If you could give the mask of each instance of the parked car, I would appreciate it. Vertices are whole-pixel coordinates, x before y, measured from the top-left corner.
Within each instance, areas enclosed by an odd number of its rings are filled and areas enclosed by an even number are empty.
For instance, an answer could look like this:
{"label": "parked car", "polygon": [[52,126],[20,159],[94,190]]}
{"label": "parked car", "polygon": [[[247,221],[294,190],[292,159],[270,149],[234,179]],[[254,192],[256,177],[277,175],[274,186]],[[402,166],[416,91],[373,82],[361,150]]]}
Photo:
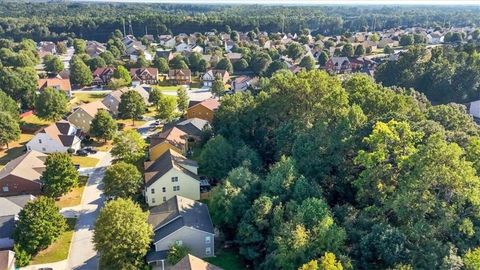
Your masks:
{"label": "parked car", "polygon": [[77,150],[76,154],[79,156],[88,156],[88,152],[87,151],[83,149],[78,149],[80,150]]}
{"label": "parked car", "polygon": [[95,147],[94,147],[88,146],[90,147],[85,147],[82,149],[89,153],[93,154],[97,153],[97,151]]}

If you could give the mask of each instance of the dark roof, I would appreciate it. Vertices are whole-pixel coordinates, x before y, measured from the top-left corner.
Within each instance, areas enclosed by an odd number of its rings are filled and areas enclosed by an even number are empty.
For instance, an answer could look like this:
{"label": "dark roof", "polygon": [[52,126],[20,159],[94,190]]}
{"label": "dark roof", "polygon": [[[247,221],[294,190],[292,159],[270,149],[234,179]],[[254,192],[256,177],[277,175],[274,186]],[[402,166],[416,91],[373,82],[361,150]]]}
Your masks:
{"label": "dark roof", "polygon": [[168,250],[156,251],[155,250],[153,245],[149,250],[146,255],[146,259],[147,263],[151,263],[157,261],[161,261],[166,259],[168,254]]}
{"label": "dark roof", "polygon": [[168,200],[164,203],[151,209],[148,221],[154,229],[154,242],[157,242],[174,232],[185,226],[209,233],[214,234],[214,228],[209,213],[208,208],[205,204],[177,195]]}
{"label": "dark roof", "polygon": [[20,196],[0,197],[0,238],[10,238],[15,230],[15,216],[19,214],[19,213],[27,203],[35,198],[34,196],[30,195],[18,195]]}
{"label": "dark roof", "polygon": [[6,216],[0,217],[0,238],[11,238],[15,229],[15,215],[9,215],[11,216]]}
{"label": "dark roof", "polygon": [[173,168],[181,171],[193,178],[199,180],[198,176],[192,172],[186,169],[181,165],[197,166],[196,162],[188,159],[173,150],[168,149],[165,153],[155,160],[149,162],[145,162],[145,183],[147,187],[149,186],[162,176]]}

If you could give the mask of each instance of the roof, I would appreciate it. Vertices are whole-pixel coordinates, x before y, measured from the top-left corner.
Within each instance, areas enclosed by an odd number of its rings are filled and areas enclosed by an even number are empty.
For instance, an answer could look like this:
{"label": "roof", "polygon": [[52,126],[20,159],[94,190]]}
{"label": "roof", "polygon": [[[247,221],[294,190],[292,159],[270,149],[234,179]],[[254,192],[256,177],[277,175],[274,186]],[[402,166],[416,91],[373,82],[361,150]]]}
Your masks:
{"label": "roof", "polygon": [[170,269],[171,270],[222,270],[222,268],[218,267],[207,262],[197,257],[190,254],[188,254]]}
{"label": "roof", "polygon": [[74,141],[77,136],[77,130],[75,126],[69,122],[65,120],[61,120],[47,127],[46,127],[39,131],[39,133],[45,133],[51,138],[61,143],[62,145],[67,147],[72,145]]}
{"label": "roof", "polygon": [[38,89],[45,89],[43,88],[50,87],[55,88],[64,91],[71,91],[71,86],[70,81],[69,79],[57,78],[47,78],[43,79],[37,79]]}
{"label": "roof", "polygon": [[37,151],[32,150],[9,162],[5,166],[0,172],[0,183],[3,178],[12,175],[28,180],[37,182],[45,168],[45,164],[44,163],[47,157],[47,155]]}
{"label": "roof", "polygon": [[166,260],[168,254],[168,250],[157,251],[156,252],[154,248],[150,248],[146,255],[146,259],[147,263],[153,263],[151,262]]}
{"label": "roof", "polygon": [[152,141],[150,147],[151,148],[165,141],[174,146],[180,149],[182,149],[186,143],[186,140],[187,134],[178,128],[176,127],[170,127],[172,128],[167,129],[161,133],[154,136],[152,136]]}
{"label": "roof", "polygon": [[115,68],[113,67],[104,67],[102,68],[98,68],[91,74],[95,77],[96,76],[100,76],[106,73],[113,72],[115,71]]}
{"label": "roof", "polygon": [[215,99],[211,98],[202,101],[191,106],[189,109],[196,106],[201,105],[211,110],[212,111],[217,110],[220,105],[219,101]]}
{"label": "roof", "polygon": [[0,251],[0,268],[1,270],[8,269],[12,269],[14,265],[15,259],[15,254],[13,251],[7,250],[2,250],[4,251]]}
{"label": "roof", "polygon": [[197,180],[200,178],[194,173],[185,168],[185,166],[192,166],[199,167],[195,161],[187,159],[187,158],[173,150],[168,149],[165,153],[155,160],[144,163],[145,171],[144,177],[145,179],[145,183],[147,187],[149,186],[162,176],[169,171],[174,168],[183,172],[184,173]]}
{"label": "roof", "polygon": [[191,71],[188,69],[170,69],[168,74],[169,77],[173,77],[178,75],[187,76],[191,76]]}
{"label": "roof", "polygon": [[148,219],[149,224],[151,224],[154,229],[154,243],[159,241],[168,235],[178,230],[183,227],[193,228],[207,233],[214,234],[214,228],[209,213],[207,205],[201,203],[178,195],[176,195],[160,205],[150,209],[150,213]]}
{"label": "roof", "polygon": [[234,79],[234,84],[238,84],[250,82],[248,81],[252,80],[252,78],[248,76],[244,75],[240,76]]}
{"label": "roof", "polygon": [[15,219],[16,217],[27,203],[35,199],[35,197],[31,195],[20,195],[18,196],[4,197],[0,197],[0,205],[2,206],[0,209],[0,238],[10,238],[15,230]]}
{"label": "roof", "polygon": [[209,122],[206,120],[198,118],[192,118],[185,120],[176,124],[176,127],[184,132],[189,135],[194,136],[200,136],[203,131],[205,127],[209,125]]}
{"label": "roof", "polygon": [[132,77],[132,78],[136,76],[143,76],[144,74],[148,74],[156,78],[158,75],[158,69],[156,68],[131,68],[129,72]]}
{"label": "roof", "polygon": [[103,101],[95,101],[93,102],[87,103],[80,105],[80,106],[76,108],[78,109],[76,110],[81,109],[83,110],[93,118],[97,113],[99,109],[109,110],[108,109],[102,102]]}

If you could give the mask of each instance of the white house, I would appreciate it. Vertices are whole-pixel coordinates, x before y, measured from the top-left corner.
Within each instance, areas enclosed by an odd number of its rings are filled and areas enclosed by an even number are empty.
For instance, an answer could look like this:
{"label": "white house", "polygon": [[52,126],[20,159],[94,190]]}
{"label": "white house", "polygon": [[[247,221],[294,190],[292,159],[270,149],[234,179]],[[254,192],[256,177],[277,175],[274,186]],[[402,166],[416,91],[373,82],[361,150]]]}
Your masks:
{"label": "white house", "polygon": [[62,120],[42,129],[38,132],[35,135],[26,145],[28,151],[33,150],[44,153],[67,152],[69,148],[75,151],[81,148],[81,140],[79,131],[74,125],[67,121]]}
{"label": "white house", "polygon": [[176,51],[179,52],[183,52],[188,50],[189,48],[189,46],[185,43],[181,42],[183,43],[178,44],[175,48]]}
{"label": "white house", "polygon": [[444,37],[441,33],[437,32],[432,32],[434,33],[428,34],[426,37],[428,45],[429,44],[439,44],[444,42]]}
{"label": "white house", "polygon": [[480,100],[476,100],[476,101],[471,102],[469,108],[469,114],[476,118],[480,118]]}

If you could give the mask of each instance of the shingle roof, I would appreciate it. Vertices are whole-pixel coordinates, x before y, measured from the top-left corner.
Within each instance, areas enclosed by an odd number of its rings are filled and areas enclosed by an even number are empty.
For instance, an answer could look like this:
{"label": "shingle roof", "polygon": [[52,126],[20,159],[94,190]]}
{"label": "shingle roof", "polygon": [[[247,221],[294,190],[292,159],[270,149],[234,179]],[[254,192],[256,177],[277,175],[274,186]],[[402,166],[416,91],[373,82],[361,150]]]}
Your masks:
{"label": "shingle roof", "polygon": [[39,131],[39,133],[45,133],[51,138],[61,143],[62,143],[63,146],[67,147],[72,146],[73,143],[76,136],[76,128],[69,122],[65,120],[61,120]]}
{"label": "shingle roof", "polygon": [[185,146],[186,142],[186,138],[187,134],[183,131],[176,127],[171,127],[171,128],[164,130],[162,133],[152,136],[152,142],[150,148],[152,148],[161,143],[165,141],[174,146],[180,149],[181,149]]}
{"label": "shingle roof", "polygon": [[95,117],[99,109],[103,109],[108,110],[108,108],[100,101],[93,101],[95,102],[86,103],[81,105],[76,109],[82,109],[88,114],[92,117]]}
{"label": "shingle roof", "polygon": [[0,182],[4,178],[10,175],[14,175],[30,181],[39,182],[39,179],[45,167],[44,163],[47,157],[47,155],[34,150],[32,150],[13,160],[6,164],[4,168],[0,172]]}
{"label": "shingle roof", "polygon": [[190,254],[188,254],[170,269],[171,270],[222,270],[222,268],[218,267],[207,262],[197,257]]}
{"label": "shingle roof", "polygon": [[38,85],[38,89],[43,89],[47,87],[50,87],[57,88],[63,91],[71,91],[71,86],[70,81],[69,79],[55,78],[46,78],[44,79],[38,79],[37,83]]}
{"label": "shingle roof", "polygon": [[214,234],[214,228],[209,213],[208,208],[205,204],[177,195],[168,200],[164,203],[151,209],[148,221],[154,229],[155,236],[154,237],[154,242],[158,242],[166,236],[185,226],[209,233]]}
{"label": "shingle roof", "polygon": [[182,155],[173,150],[168,149],[165,153],[155,160],[149,162],[145,162],[145,182],[146,186],[149,186],[161,177],[170,170],[174,168],[183,172],[193,178],[198,180],[199,179],[197,175],[183,167],[187,165],[192,166],[197,166],[197,163],[195,161],[187,159]]}
{"label": "shingle roof", "polygon": [[219,101],[215,99],[211,98],[204,100],[191,106],[190,108],[196,106],[201,105],[213,111],[217,109],[220,105]]}
{"label": "shingle roof", "polygon": [[5,197],[0,197],[0,238],[10,238],[14,232],[15,226],[15,218],[27,203],[35,198],[34,196],[30,195],[21,195],[17,196]]}
{"label": "shingle roof", "polygon": [[208,127],[210,123],[206,120],[198,118],[191,118],[186,120],[185,120],[176,124],[175,126],[190,136],[200,136],[207,125]]}
{"label": "shingle roof", "polygon": [[13,265],[15,260],[14,255],[16,254],[12,251],[8,250],[2,250],[4,251],[0,251],[0,269],[2,270],[6,269],[10,269],[15,266]]}

